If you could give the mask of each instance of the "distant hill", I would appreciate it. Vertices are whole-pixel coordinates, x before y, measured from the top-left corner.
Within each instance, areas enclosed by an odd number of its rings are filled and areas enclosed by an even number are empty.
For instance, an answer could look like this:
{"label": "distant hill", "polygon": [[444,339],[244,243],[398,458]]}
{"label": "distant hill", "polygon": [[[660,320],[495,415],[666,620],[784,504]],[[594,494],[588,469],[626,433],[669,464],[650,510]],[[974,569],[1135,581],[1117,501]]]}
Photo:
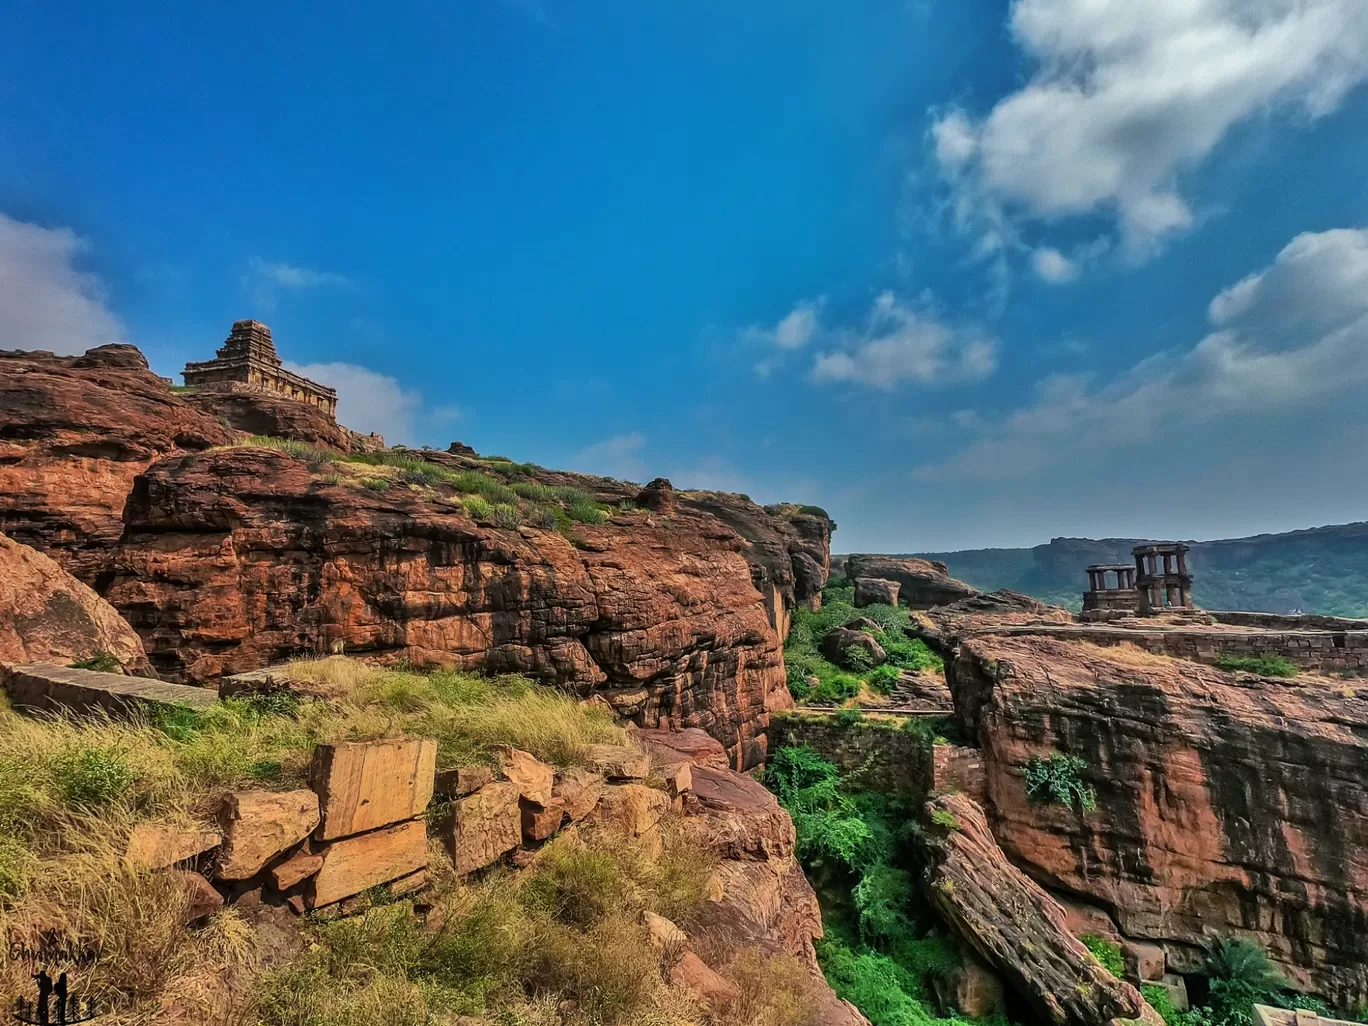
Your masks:
{"label": "distant hill", "polygon": [[[1203,608],[1368,617],[1368,522],[1226,540],[1191,542],[1188,563],[1194,578],[1194,601]],[[1057,538],[1033,548],[971,550],[912,554],[945,562],[954,576],[984,591],[1007,587],[1076,610],[1088,583],[1083,569],[1091,563],[1131,562],[1131,549],[1148,539],[1107,539]]]}

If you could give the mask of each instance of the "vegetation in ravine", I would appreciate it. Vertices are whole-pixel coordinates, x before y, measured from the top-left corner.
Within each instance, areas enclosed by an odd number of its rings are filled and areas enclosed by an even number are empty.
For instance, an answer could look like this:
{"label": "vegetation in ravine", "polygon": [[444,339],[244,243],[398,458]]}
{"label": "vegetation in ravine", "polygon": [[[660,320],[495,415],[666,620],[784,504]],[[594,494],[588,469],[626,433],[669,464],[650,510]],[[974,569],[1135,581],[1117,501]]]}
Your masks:
{"label": "vegetation in ravine", "polygon": [[[840,578],[823,590],[822,607],[817,613],[803,608],[796,609],[784,652],[789,690],[799,702],[843,702],[863,694],[888,695],[904,670],[943,672],[943,662],[921,640],[910,635],[910,616],[905,608],[883,604],[856,608],[853,604],[853,588]],[[875,667],[861,649],[851,649],[844,667],[833,664],[818,650],[822,638],[828,631],[863,616],[880,626],[869,632],[889,657],[885,664]],[[819,683],[815,687],[808,682],[808,677],[816,677]]]}
{"label": "vegetation in ravine", "polygon": [[854,1004],[875,1026],[948,1026],[973,1021],[954,1016],[940,1017],[934,992],[937,981],[947,979],[961,964],[956,945],[939,933],[933,917],[918,896],[910,873],[906,845],[912,818],[896,799],[882,794],[847,790],[835,766],[808,747],[796,746],[777,749],[766,768],[765,781],[794,820],[797,836],[797,854],[822,903],[825,938],[818,943],[818,956],[827,979],[838,995]]}
{"label": "vegetation in ravine", "polygon": [[[464,884],[453,879],[446,852],[434,841],[429,867],[434,886],[422,899],[434,909],[420,918],[411,900],[390,901],[378,888],[365,915],[329,924],[300,921],[309,944],[304,953],[268,972],[261,970],[258,934],[232,906],[215,912],[200,928],[185,925],[186,895],[172,874],[142,871],[122,857],[131,828],[147,820],[190,828],[207,821],[225,790],[241,786],[299,788],[313,747],[320,742],[420,735],[437,739],[439,767],[491,760],[496,745],[512,744],[558,766],[584,764],[593,743],[633,744],[608,713],[521,678],[382,669],[335,657],[293,664],[289,675],[308,684],[316,699],[275,691],[227,700],[201,713],[184,707],[132,722],[19,715],[0,697],[0,935],[8,943],[63,952],[45,964],[51,973],[68,972],[72,986],[110,1011],[111,1021],[145,1022],[167,1000],[187,1007],[190,1021],[277,1026],[348,1026],[427,1023],[464,1013],[503,1023],[626,1026],[807,1026],[812,1006],[806,969],[790,959],[748,955],[726,969],[742,995],[726,1007],[706,1012],[678,988],[666,987],[640,916],[647,909],[686,925],[705,893],[711,858],[691,837],[668,823],[663,854],[655,858],[628,844],[560,840],[543,850],[536,867],[516,876],[500,870]],[[17,993],[31,986],[31,963],[11,958],[0,964],[0,993]]]}
{"label": "vegetation in ravine", "polygon": [[[384,492],[401,489],[453,494],[473,519],[512,529],[524,524],[546,530],[569,531],[575,524],[599,524],[607,520],[608,510],[587,490],[572,486],[549,486],[531,479],[541,467],[490,456],[481,460],[484,469],[457,470],[428,461],[410,450],[388,450],[375,453],[341,453],[300,442],[267,436],[251,436],[232,447],[269,447],[303,460],[327,484]],[[619,506],[617,512],[635,512],[634,506]]]}
{"label": "vegetation in ravine", "polygon": [[1093,811],[1096,806],[1095,790],[1081,780],[1079,773],[1087,768],[1087,762],[1076,756],[1056,753],[1045,757],[1032,755],[1023,768],[1027,797],[1032,801],[1045,804],[1053,803],[1076,809],[1085,813]]}

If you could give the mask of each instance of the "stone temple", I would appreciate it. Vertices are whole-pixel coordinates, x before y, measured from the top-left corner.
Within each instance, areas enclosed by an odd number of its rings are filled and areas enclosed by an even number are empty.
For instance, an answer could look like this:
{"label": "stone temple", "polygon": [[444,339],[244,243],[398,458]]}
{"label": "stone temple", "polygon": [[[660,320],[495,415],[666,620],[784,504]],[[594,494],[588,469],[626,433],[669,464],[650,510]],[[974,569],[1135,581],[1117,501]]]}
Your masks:
{"label": "stone temple", "polygon": [[336,419],[337,391],[284,369],[276,350],[269,327],[263,323],[251,319],[234,322],[229,336],[213,360],[187,363],[182,373],[185,384],[206,391],[270,394],[306,403],[316,407]]}
{"label": "stone temple", "polygon": [[1135,564],[1094,564],[1087,568],[1090,586],[1083,596],[1082,619],[1094,621],[1140,615],[1154,615],[1167,612],[1187,612],[1193,609],[1191,594],[1192,578],[1187,568],[1186,557],[1189,547],[1180,542],[1139,544],[1132,551]]}

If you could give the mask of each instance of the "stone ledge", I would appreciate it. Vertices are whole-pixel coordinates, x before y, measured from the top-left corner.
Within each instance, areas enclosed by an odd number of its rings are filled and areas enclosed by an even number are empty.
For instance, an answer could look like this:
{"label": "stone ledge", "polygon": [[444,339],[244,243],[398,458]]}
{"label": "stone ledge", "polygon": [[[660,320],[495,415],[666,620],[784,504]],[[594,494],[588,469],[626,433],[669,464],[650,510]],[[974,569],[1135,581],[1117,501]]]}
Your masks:
{"label": "stone ledge", "polygon": [[211,690],[138,677],[71,668],[49,663],[36,663],[6,667],[0,675],[0,681],[13,704],[17,707],[47,711],[87,711],[102,709],[113,715],[124,715],[138,708],[186,706],[198,711],[206,710],[217,702],[217,695]]}

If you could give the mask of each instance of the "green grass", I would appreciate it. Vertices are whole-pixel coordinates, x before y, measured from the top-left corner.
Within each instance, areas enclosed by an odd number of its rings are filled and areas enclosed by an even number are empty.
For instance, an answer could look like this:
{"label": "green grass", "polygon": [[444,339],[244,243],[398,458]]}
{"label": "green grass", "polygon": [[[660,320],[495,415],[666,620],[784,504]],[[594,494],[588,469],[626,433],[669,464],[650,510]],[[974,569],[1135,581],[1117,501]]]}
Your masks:
{"label": "green grass", "polygon": [[1103,967],[1114,977],[1118,979],[1124,978],[1125,972],[1125,960],[1120,945],[1101,936],[1090,934],[1080,937],[1081,942]]}
{"label": "green grass", "polygon": [[70,664],[71,668],[110,673],[122,673],[122,666],[116,657],[107,652],[99,652],[93,657]]}
{"label": "green grass", "polygon": [[1300,671],[1296,665],[1286,658],[1277,656],[1222,656],[1215,660],[1214,665],[1225,670],[1251,673],[1270,677],[1289,678],[1297,676]]}

